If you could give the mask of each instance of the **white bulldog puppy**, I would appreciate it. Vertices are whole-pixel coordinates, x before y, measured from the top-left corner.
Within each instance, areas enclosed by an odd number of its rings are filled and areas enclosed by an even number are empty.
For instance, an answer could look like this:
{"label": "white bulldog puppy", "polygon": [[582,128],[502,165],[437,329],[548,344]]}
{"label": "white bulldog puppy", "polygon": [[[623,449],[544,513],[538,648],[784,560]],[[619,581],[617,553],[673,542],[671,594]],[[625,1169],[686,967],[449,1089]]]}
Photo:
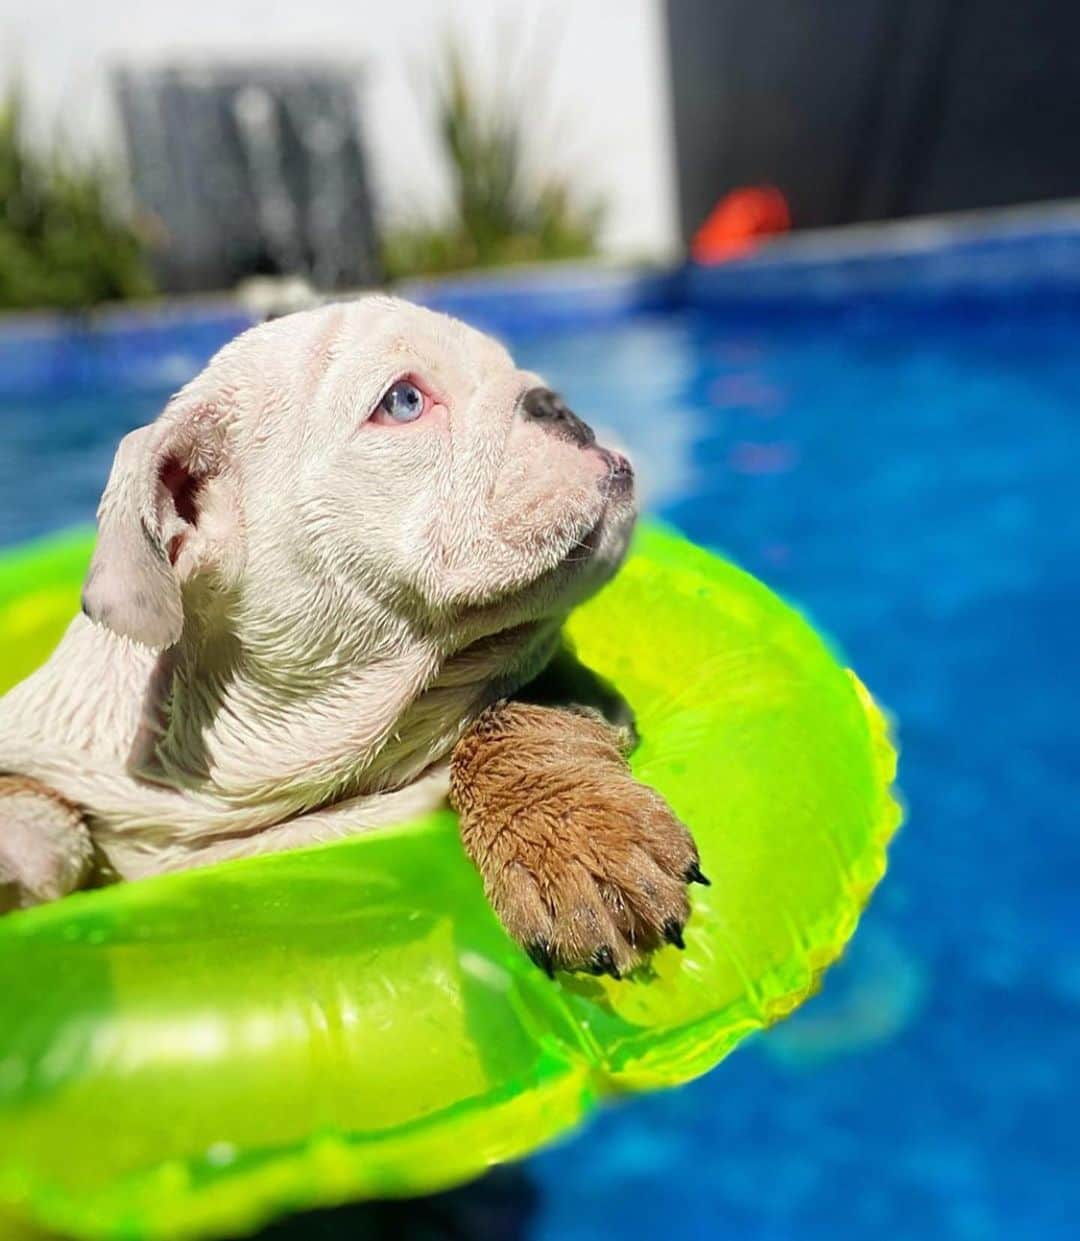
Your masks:
{"label": "white bulldog puppy", "polygon": [[567,612],[612,576],[625,553],[634,517],[633,473],[624,457],[597,446],[590,429],[492,339],[445,316],[381,295],[284,317],[241,334],[171,400],[157,420],[123,439],[98,511],[99,532],[78,615],[48,663],[0,701],[0,910],[57,898],[79,887],[324,841],[402,820],[438,805],[450,792],[462,816],[463,838],[507,927],[543,967],[623,972],[664,941],[681,943],[688,880],[703,881],[691,839],[657,795],[629,778],[623,735],[589,711],[507,701],[553,659]]}

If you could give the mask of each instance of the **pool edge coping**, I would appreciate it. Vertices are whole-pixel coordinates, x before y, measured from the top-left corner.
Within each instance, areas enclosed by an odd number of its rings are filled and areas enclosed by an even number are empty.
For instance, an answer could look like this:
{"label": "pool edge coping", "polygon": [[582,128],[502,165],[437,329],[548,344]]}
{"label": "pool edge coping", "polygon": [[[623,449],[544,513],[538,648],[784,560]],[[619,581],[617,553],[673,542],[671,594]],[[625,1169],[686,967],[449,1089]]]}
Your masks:
{"label": "pool edge coping", "polygon": [[[1080,305],[1080,199],[1053,203],[802,232],[766,242],[750,255],[712,267],[685,261],[657,265],[627,264],[605,259],[469,272],[397,283],[385,290],[467,319],[495,334],[594,325],[695,307],[738,315],[796,309],[817,310],[867,302],[998,303],[1019,294]],[[190,360],[198,363],[261,316],[240,293],[224,293],[108,305],[85,312],[28,311],[0,313],[0,397],[8,398],[114,384],[134,389],[167,384],[170,361],[178,377]],[[346,300],[374,290],[355,290],[338,295]]]}

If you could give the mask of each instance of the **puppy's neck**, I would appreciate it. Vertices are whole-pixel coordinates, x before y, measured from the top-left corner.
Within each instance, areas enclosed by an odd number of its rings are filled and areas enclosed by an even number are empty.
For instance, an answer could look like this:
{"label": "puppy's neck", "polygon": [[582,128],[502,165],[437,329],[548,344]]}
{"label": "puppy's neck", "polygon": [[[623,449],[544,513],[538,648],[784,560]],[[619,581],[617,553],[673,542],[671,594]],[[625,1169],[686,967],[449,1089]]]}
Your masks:
{"label": "puppy's neck", "polygon": [[[444,757],[479,710],[534,676],[555,650],[560,626],[557,621],[534,622],[476,639],[437,642],[401,617],[353,630],[365,632],[364,645],[326,636],[317,646],[302,640],[241,643],[234,634],[227,604],[215,599],[191,613],[179,645],[161,657],[148,689],[140,728],[128,766],[138,778],[220,801],[223,808],[260,807],[259,817],[283,818],[352,796],[400,787]],[[302,616],[284,624],[284,631],[304,635]]]}

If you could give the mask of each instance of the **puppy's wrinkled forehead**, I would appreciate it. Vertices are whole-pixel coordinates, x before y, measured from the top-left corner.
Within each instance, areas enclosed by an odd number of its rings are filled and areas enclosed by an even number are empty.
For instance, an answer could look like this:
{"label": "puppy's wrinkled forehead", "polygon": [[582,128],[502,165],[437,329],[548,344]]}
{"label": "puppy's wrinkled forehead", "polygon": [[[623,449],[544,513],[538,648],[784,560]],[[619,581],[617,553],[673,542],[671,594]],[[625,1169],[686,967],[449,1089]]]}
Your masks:
{"label": "puppy's wrinkled forehead", "polygon": [[376,401],[388,383],[404,374],[417,371],[451,395],[465,396],[494,375],[511,373],[516,368],[508,351],[494,339],[452,317],[389,297],[376,296],[279,320],[267,326],[289,336],[290,353],[298,352],[300,362],[291,369],[297,397],[307,401],[318,395],[329,410],[342,414],[358,400]]}
{"label": "puppy's wrinkled forehead", "polygon": [[385,352],[388,357],[413,358],[434,370],[450,365],[472,378],[479,378],[492,370],[512,368],[514,364],[509,352],[493,338],[461,321],[440,313],[387,298],[386,310],[367,306],[357,325],[361,334],[361,342],[370,339],[377,352]]}

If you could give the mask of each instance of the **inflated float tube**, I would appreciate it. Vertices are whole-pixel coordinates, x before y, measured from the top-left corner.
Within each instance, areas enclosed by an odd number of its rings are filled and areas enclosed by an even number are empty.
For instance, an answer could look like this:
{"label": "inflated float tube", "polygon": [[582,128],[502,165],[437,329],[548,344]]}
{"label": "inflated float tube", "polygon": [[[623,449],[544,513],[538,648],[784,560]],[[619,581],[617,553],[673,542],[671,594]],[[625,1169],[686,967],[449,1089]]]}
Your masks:
{"label": "inflated float tube", "polygon": [[[861,685],[798,614],[745,573],[657,527],[646,527],[617,580],[572,617],[568,630],[583,661],[616,684],[635,709],[642,742],[632,758],[636,775],[660,790],[694,831],[711,888],[695,888],[684,953],[665,947],[641,981],[544,975],[502,931],[461,848],[450,811],[376,835],[110,888],[0,919],[0,1233],[28,1222],[81,1238],[191,1237],[239,1233],[282,1210],[359,1198],[431,1192],[527,1152],[571,1127],[606,1093],[671,1086],[710,1069],[744,1037],[788,1014],[813,992],[820,972],[838,957],[885,866],[885,847],[901,816],[890,791],[896,759],[881,715]],[[73,611],[92,542],[83,535],[8,555],[0,564],[0,691],[45,658]]]}

